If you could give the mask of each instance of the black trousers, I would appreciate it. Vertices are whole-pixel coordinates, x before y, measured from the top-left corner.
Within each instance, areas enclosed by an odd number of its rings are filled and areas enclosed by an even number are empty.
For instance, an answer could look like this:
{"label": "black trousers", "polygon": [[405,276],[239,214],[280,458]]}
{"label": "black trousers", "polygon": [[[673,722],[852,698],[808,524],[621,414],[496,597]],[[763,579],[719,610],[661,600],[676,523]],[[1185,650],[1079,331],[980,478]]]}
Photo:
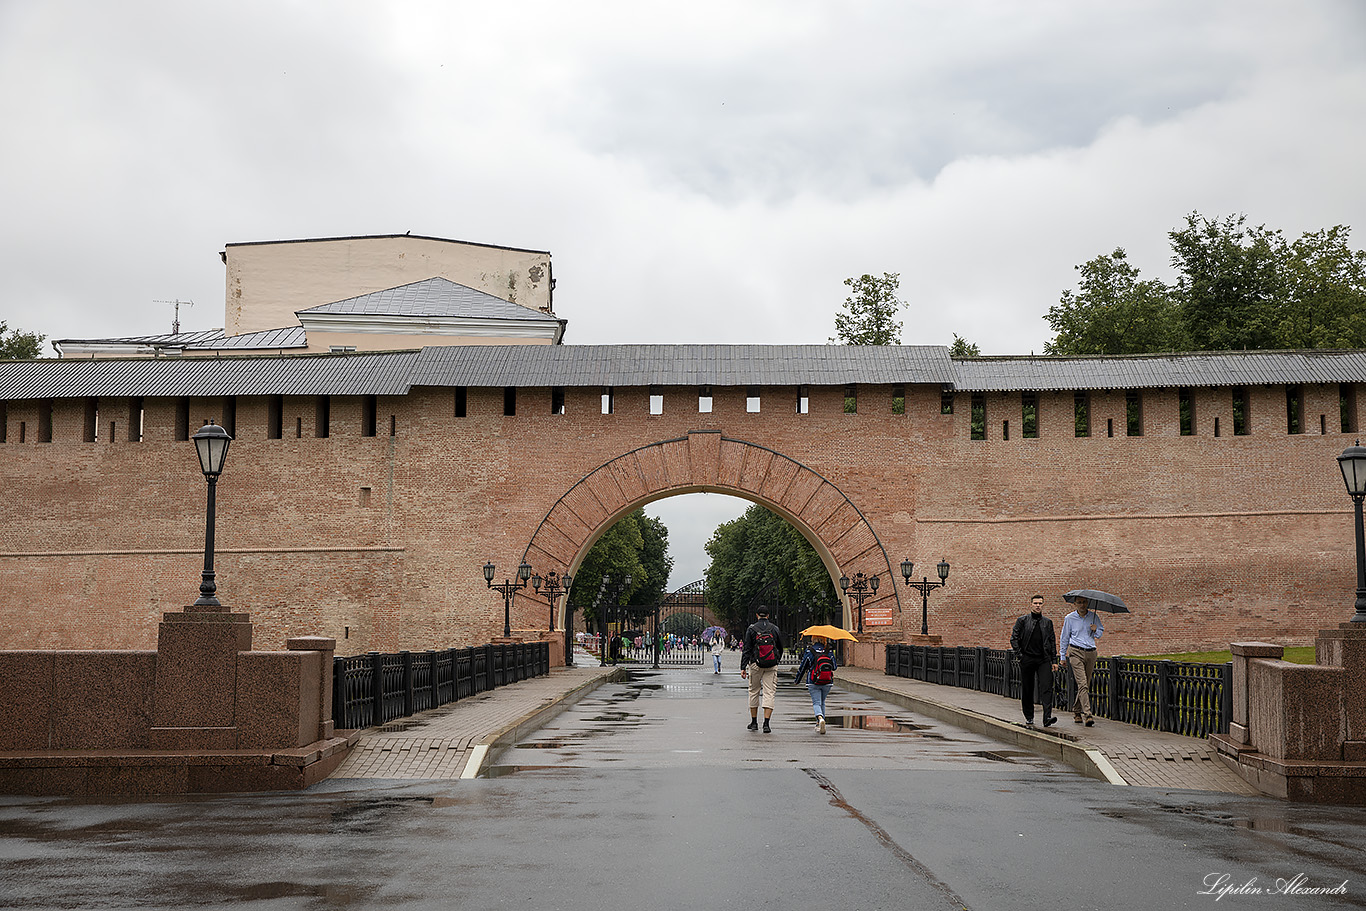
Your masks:
{"label": "black trousers", "polygon": [[1021,677],[1020,693],[1023,712],[1026,718],[1032,720],[1034,716],[1034,707],[1037,681],[1038,700],[1044,707],[1044,719],[1053,716],[1053,676],[1051,662],[1045,659],[1034,660],[1022,659],[1020,663]]}

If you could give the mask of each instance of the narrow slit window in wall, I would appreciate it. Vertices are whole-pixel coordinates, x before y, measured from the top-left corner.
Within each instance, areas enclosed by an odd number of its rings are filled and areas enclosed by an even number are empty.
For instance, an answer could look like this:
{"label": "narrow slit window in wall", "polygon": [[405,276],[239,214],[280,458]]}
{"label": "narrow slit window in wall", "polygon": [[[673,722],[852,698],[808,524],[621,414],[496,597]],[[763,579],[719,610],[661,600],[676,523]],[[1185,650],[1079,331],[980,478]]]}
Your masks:
{"label": "narrow slit window in wall", "polygon": [[950,390],[943,390],[941,393],[941,415],[952,415],[954,412],[954,392]]}
{"label": "narrow slit window in wall", "polygon": [[1090,422],[1089,393],[1082,391],[1074,392],[1074,437],[1090,437]]}
{"label": "narrow slit window in wall", "polygon": [[53,407],[51,401],[45,401],[40,404],[38,418],[38,437],[37,442],[42,443],[52,443],[52,415]]}
{"label": "narrow slit window in wall", "polygon": [[392,437],[396,436],[397,421],[396,416],[391,414],[389,418],[389,436]]}
{"label": "narrow slit window in wall", "polygon": [[1352,433],[1357,432],[1356,415],[1357,411],[1356,394],[1356,383],[1344,383],[1339,385],[1340,425],[1341,433]]}
{"label": "narrow slit window in wall", "polygon": [[302,416],[296,416],[296,428],[295,439],[302,439]]}
{"label": "narrow slit window in wall", "polygon": [[609,386],[602,387],[601,404],[601,413],[605,415],[609,415],[614,413],[614,388]]}
{"label": "narrow slit window in wall", "polygon": [[126,437],[128,442],[141,442],[143,438],[145,413],[143,399],[139,398],[129,399],[129,405]]}
{"label": "narrow slit window in wall", "polygon": [[894,385],[892,388],[892,413],[899,415],[905,414],[905,389],[904,385]]}
{"label": "narrow slit window in wall", "polygon": [[970,435],[971,440],[986,440],[986,415],[985,396],[979,393],[973,393],[971,398]]}
{"label": "narrow slit window in wall", "polygon": [[1303,399],[1302,388],[1297,385],[1287,385],[1285,390],[1286,396],[1287,422],[1287,434],[1300,434],[1304,432],[1303,419]]}
{"label": "narrow slit window in wall", "polygon": [[1178,390],[1178,406],[1180,435],[1190,436],[1195,434],[1196,422],[1195,404],[1190,388],[1183,387]]}
{"label": "narrow slit window in wall", "polygon": [[759,386],[746,386],[746,411],[749,413],[758,413],[761,409],[761,398]]}
{"label": "narrow slit window in wall", "polygon": [[1107,418],[1107,437],[1113,438],[1114,434],[1113,419],[1111,418]]}
{"label": "narrow slit window in wall", "polygon": [[8,442],[8,435],[7,424],[8,420],[7,409],[7,403],[0,401],[0,443],[4,443]]}
{"label": "narrow slit window in wall", "polygon": [[516,416],[516,411],[517,387],[504,387],[503,394],[503,416]]}
{"label": "narrow slit window in wall", "polygon": [[1036,393],[1022,393],[1021,406],[1021,436],[1026,439],[1038,439],[1038,398]]}
{"label": "narrow slit window in wall", "polygon": [[565,408],[565,387],[561,386],[553,386],[551,389],[551,415],[563,415],[566,413]]}
{"label": "narrow slit window in wall", "polygon": [[809,390],[807,385],[800,385],[797,390],[796,411],[797,414],[809,414]]}
{"label": "narrow slit window in wall", "polygon": [[699,413],[711,413],[713,409],[713,404],[714,400],[713,396],[712,389],[708,384],[699,388],[698,399],[698,409]]}
{"label": "narrow slit window in wall", "polygon": [[316,418],[315,433],[315,438],[328,438],[330,434],[330,396],[323,395],[317,397],[315,405]]}
{"label": "narrow slit window in wall", "polygon": [[184,397],[177,399],[175,415],[174,438],[178,441],[187,441],[189,437],[189,399]]}
{"label": "narrow slit window in wall", "polygon": [[1248,396],[1246,386],[1235,386],[1232,390],[1232,411],[1233,431],[1235,436],[1247,435],[1249,431]]}
{"label": "narrow slit window in wall", "polygon": [[1009,420],[1002,420],[1002,438],[1005,442],[1010,440],[1009,432]]}
{"label": "narrow slit window in wall", "polygon": [[272,395],[267,402],[267,439],[283,439],[283,395]]}
{"label": "narrow slit window in wall", "polygon": [[852,414],[857,413],[857,388],[856,384],[849,384],[845,386],[843,412],[847,414]]}
{"label": "narrow slit window in wall", "polygon": [[99,420],[98,401],[93,398],[85,399],[84,410],[83,442],[92,443],[98,441],[98,424]]}
{"label": "narrow slit window in wall", "polygon": [[1213,422],[1213,434],[1216,438],[1221,436],[1220,418],[1216,415]]}
{"label": "narrow slit window in wall", "polygon": [[649,414],[654,415],[661,415],[663,412],[663,395],[661,387],[655,385],[651,385],[648,392],[649,398]]}
{"label": "narrow slit window in wall", "polygon": [[224,398],[222,405],[222,418],[221,425],[228,435],[235,438],[237,435],[236,420],[237,416],[237,398],[234,396],[228,396]]}
{"label": "narrow slit window in wall", "polygon": [[366,437],[377,437],[377,396],[373,395],[362,396],[361,409],[361,436]]}
{"label": "narrow slit window in wall", "polygon": [[455,388],[454,393],[454,416],[457,418],[465,418],[467,415],[467,387],[460,386]]}
{"label": "narrow slit window in wall", "polygon": [[1126,417],[1126,436],[1143,436],[1143,403],[1141,391],[1136,390],[1128,390],[1125,397]]}

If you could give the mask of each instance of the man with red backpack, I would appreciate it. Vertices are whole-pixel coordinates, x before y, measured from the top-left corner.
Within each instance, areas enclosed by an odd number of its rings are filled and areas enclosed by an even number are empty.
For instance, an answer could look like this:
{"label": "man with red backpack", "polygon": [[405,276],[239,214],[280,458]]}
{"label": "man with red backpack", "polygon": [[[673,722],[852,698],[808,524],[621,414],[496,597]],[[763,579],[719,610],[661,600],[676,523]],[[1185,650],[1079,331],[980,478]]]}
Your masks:
{"label": "man with red backpack", "polygon": [[741,659],[741,676],[748,679],[748,701],[751,718],[748,729],[752,731],[759,729],[757,715],[761,701],[764,711],[763,732],[771,734],[770,721],[776,699],[778,671],[777,666],[784,650],[780,632],[777,627],[768,620],[769,611],[767,607],[761,606],[756,609],[756,622],[750,625],[746,631]]}
{"label": "man with red backpack", "polygon": [[799,665],[795,673],[794,682],[803,682],[804,677],[812,700],[813,710],[816,716],[816,729],[818,733],[824,734],[826,730],[825,709],[826,700],[832,688],[837,662],[824,637],[814,636],[810,645],[804,651]]}

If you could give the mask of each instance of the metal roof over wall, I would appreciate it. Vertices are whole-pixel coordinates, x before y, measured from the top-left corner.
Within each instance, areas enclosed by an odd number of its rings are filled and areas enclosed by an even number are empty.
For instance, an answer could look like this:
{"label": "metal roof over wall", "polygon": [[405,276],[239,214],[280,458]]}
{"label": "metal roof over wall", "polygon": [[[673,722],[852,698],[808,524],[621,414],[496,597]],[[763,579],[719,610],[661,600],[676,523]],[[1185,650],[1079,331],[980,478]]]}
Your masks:
{"label": "metal roof over wall", "polygon": [[277,357],[70,359],[0,362],[0,399],[13,400],[107,396],[126,397],[252,395],[319,395],[406,394],[410,386],[408,379],[418,351],[373,354],[331,355]]}
{"label": "metal roof over wall", "polygon": [[1120,389],[1366,382],[1366,351],[1296,351],[1192,354],[1106,358],[1015,357],[951,359],[944,346],[735,345],[499,345],[430,347],[411,351],[315,355],[35,360],[0,362],[0,400],[94,397],[261,395],[403,395],[413,386],[747,386],[877,384],[933,385],[967,392]]}
{"label": "metal roof over wall", "polygon": [[1040,357],[967,358],[954,361],[957,377],[955,388],[960,391],[1034,391],[1205,387],[1366,382],[1366,351],[1287,351],[1220,352],[1092,358]]}
{"label": "metal roof over wall", "polygon": [[849,383],[952,384],[955,369],[943,346],[737,345],[606,345],[504,346],[425,347],[413,373],[413,385],[460,386],[642,386],[841,385]]}

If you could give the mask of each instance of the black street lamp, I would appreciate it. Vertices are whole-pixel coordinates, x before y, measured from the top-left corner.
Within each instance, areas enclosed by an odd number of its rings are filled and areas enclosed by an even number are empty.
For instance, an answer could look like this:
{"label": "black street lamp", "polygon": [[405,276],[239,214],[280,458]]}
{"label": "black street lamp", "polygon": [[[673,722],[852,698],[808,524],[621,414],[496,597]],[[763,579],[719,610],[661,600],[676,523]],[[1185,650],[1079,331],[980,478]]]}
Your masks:
{"label": "black street lamp", "polygon": [[192,437],[208,486],[204,564],[199,598],[193,603],[195,607],[220,609],[221,605],[216,595],[214,563],[215,516],[216,508],[216,483],[221,473],[232,437],[220,426],[210,420]]}
{"label": "black street lamp", "polygon": [[922,595],[922,635],[928,635],[927,609],[928,593],[931,589],[944,586],[951,566],[943,559],[937,564],[938,582],[931,582],[924,576],[920,582],[910,581],[914,568],[913,562],[908,559],[903,561],[900,565],[903,578],[907,587],[919,590]]}
{"label": "black street lamp", "polygon": [[880,583],[880,577],[875,574],[870,577],[861,572],[857,572],[852,580],[843,574],[839,579],[839,584],[842,591],[847,595],[855,599],[858,613],[857,622],[857,632],[863,633],[863,607],[864,601],[876,593]]}
{"label": "black street lamp", "polygon": [[560,596],[567,595],[572,583],[572,577],[568,572],[561,576],[554,571],[550,571],[544,579],[538,574],[531,576],[530,583],[535,591],[545,596],[550,605],[549,626],[549,632],[555,632],[555,604]]}
{"label": "black street lamp", "polygon": [[524,561],[519,565],[517,573],[517,581],[506,580],[502,583],[496,584],[492,581],[496,573],[495,565],[490,561],[485,564],[483,568],[484,577],[488,588],[500,591],[503,595],[505,607],[504,638],[511,638],[510,619],[510,608],[515,592],[526,587],[532,574],[531,566]]}
{"label": "black street lamp", "polygon": [[1366,536],[1363,532],[1363,499],[1366,495],[1366,447],[1362,447],[1358,440],[1337,457],[1347,491],[1354,501],[1357,586],[1355,606],[1356,612],[1349,622],[1366,624]]}

